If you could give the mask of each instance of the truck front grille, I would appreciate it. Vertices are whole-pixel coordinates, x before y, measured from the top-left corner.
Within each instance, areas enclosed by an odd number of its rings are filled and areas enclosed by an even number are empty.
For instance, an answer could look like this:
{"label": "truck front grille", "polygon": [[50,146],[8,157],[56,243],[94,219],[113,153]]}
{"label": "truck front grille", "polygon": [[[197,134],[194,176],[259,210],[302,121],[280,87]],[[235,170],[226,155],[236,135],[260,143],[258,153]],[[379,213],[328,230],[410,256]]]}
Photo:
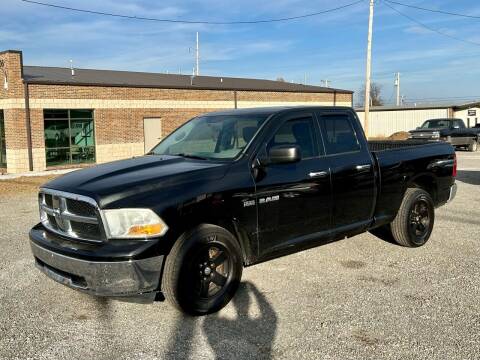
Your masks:
{"label": "truck front grille", "polygon": [[51,231],[67,237],[85,241],[92,241],[97,242],[106,240],[99,210],[94,200],[86,197],[47,189],[41,189],[39,196],[40,215],[42,223],[47,229]]}

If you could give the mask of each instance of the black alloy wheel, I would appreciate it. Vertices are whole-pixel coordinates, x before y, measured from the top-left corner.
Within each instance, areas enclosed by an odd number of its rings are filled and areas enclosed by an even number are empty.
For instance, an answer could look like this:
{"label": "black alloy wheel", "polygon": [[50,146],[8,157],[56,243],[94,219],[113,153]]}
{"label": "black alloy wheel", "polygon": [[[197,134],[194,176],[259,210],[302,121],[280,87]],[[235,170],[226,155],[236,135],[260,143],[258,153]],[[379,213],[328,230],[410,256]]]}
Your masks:
{"label": "black alloy wheel", "polygon": [[167,300],[179,310],[192,315],[203,315],[218,311],[229,302],[237,290],[242,276],[243,264],[242,252],[238,241],[229,231],[219,226],[208,224],[203,224],[185,233],[176,241],[167,257],[162,282],[162,290]]}
{"label": "black alloy wheel", "polygon": [[231,278],[232,274],[230,270],[232,269],[231,258],[226,248],[220,244],[210,244],[202,246],[199,250],[193,262],[194,265],[192,270],[195,280],[195,291],[198,297],[202,299],[208,299],[218,295],[226,286]]}
{"label": "black alloy wheel", "polygon": [[408,188],[405,194],[397,214],[395,218],[390,225],[390,230],[393,237],[398,244],[408,247],[418,247],[424,245],[430,237],[433,230],[435,214],[435,207],[431,195],[423,189],[417,188]]}
{"label": "black alloy wheel", "polygon": [[429,203],[424,199],[420,198],[412,205],[409,221],[410,230],[412,235],[416,238],[418,243],[423,243],[425,237],[429,232],[430,226]]}

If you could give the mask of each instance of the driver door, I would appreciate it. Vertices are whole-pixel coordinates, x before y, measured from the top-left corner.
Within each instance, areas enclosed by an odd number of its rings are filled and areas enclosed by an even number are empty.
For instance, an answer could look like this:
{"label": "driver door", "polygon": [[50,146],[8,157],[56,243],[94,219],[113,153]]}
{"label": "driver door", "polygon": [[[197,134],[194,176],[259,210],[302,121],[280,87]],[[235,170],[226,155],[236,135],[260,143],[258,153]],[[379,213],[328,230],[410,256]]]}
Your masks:
{"label": "driver door", "polygon": [[317,123],[313,113],[300,112],[287,117],[280,122],[273,136],[266,141],[266,155],[272,147],[280,145],[295,145],[300,148],[301,160],[295,163],[275,164],[266,165],[263,170],[263,176],[256,179],[256,195],[258,218],[259,255],[262,257],[280,250],[295,251],[297,246],[302,246],[307,242],[324,234],[331,228],[331,195],[330,172],[328,163],[324,156]]}

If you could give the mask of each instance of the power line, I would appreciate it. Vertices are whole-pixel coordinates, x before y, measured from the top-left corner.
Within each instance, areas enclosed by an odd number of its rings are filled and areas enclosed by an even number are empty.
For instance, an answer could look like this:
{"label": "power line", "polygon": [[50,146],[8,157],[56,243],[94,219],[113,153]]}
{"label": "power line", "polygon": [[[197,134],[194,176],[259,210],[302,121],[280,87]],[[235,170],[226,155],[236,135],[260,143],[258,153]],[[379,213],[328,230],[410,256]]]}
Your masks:
{"label": "power line", "polygon": [[364,0],[360,0],[337,7],[311,13],[295,16],[278,18],[255,20],[225,21],[188,20],[160,18],[141,17],[130,15],[97,11],[70,7],[54,4],[31,0],[20,0],[20,1],[31,4],[71,11],[91,14],[121,18],[136,20],[152,21],[156,22],[173,23],[199,24],[218,25],[229,25],[252,24],[282,22],[306,18],[340,10],[364,2]]}
{"label": "power line", "polygon": [[431,27],[402,12],[394,7],[390,5],[388,0],[385,0],[383,3],[391,9],[398,13],[400,15],[406,18],[420,26],[428,30],[450,38],[461,42],[472,44],[480,47],[480,43],[479,43],[465,39],[460,38],[446,33],[439,30]]}
{"label": "power line", "polygon": [[439,13],[447,15],[476,19],[480,19],[480,16],[471,15],[452,12],[451,12],[440,10],[426,8],[414,5],[401,3],[396,1],[389,0],[385,0],[383,1],[387,2],[402,6],[416,9],[430,12]]}

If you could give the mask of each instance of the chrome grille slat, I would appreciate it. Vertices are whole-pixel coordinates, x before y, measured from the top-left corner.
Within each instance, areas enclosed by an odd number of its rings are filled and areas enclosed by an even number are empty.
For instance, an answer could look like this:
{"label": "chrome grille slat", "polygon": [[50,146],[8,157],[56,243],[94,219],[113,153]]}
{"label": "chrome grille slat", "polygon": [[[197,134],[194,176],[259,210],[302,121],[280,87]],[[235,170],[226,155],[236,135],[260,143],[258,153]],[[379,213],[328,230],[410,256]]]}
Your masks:
{"label": "chrome grille slat", "polygon": [[[97,224],[99,223],[97,218],[95,217],[89,217],[78,215],[71,213],[67,210],[63,211],[62,214],[63,217],[68,220],[92,224]],[[55,210],[45,205],[40,205],[43,210],[48,214],[54,216],[55,216]]]}
{"label": "chrome grille slat", "polygon": [[[39,195],[39,205],[41,213],[42,224],[49,230],[53,232],[64,236],[83,241],[96,242],[101,242],[105,240],[105,235],[103,231],[101,216],[96,202],[92,199],[83,196],[42,188]],[[86,216],[91,214],[95,214],[95,216]],[[76,210],[82,214],[75,213]],[[42,211],[46,215],[42,216]]]}

